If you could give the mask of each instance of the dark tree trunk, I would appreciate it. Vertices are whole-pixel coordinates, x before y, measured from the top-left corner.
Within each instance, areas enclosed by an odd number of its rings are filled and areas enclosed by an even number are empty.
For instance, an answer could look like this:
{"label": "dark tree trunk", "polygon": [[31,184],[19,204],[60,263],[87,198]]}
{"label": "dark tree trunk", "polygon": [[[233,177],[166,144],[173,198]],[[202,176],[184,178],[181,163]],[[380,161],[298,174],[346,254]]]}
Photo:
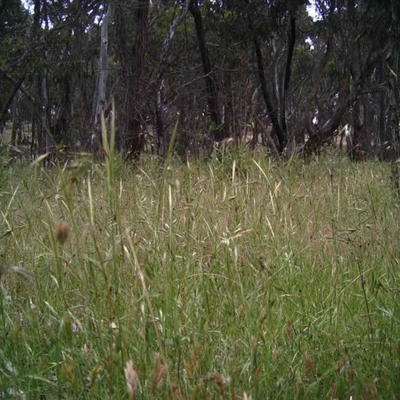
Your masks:
{"label": "dark tree trunk", "polygon": [[191,0],[189,6],[189,10],[194,19],[201,57],[203,65],[203,71],[205,76],[205,80],[207,95],[207,100],[210,117],[214,125],[213,133],[215,142],[219,142],[228,137],[225,127],[222,125],[218,102],[218,93],[213,71],[206,42],[204,28],[201,14],[197,0]]}
{"label": "dark tree trunk", "polygon": [[[39,72],[36,78],[37,92],[37,111],[39,116],[38,121],[40,121],[37,126],[37,136],[39,148],[39,152],[42,154],[50,153],[51,148],[50,127],[50,114],[48,98],[47,71],[47,68],[45,64],[42,71]],[[39,0],[35,0],[34,5],[34,16],[33,33],[37,36],[42,34],[42,24],[44,21],[46,29],[48,29],[48,25],[46,9],[47,7],[46,1],[42,2]],[[46,167],[49,163],[48,157],[44,159],[44,164]],[[45,49],[42,54],[43,60],[47,59]]]}
{"label": "dark tree trunk", "polygon": [[18,113],[18,109],[17,111],[18,105],[16,100],[13,104],[12,109],[12,123],[11,142],[11,146],[12,146],[16,147],[18,143],[17,138],[17,132],[19,127],[19,123],[18,118],[19,120]]}
{"label": "dark tree trunk", "polygon": [[163,156],[167,155],[167,149],[169,144],[165,134],[164,113],[163,108],[164,88],[163,79],[165,71],[167,67],[167,62],[172,43],[178,26],[183,20],[187,14],[190,0],[186,0],[185,6],[182,6],[182,12],[174,18],[170,26],[167,34],[164,40],[157,71],[156,69],[151,87],[154,87],[155,95],[155,125],[154,129],[157,141],[157,153]]}
{"label": "dark tree trunk", "polygon": [[[372,70],[387,52],[388,45],[383,46],[376,43],[368,49],[368,54],[363,54],[359,52],[360,40],[367,33],[364,29],[360,35],[360,28],[353,32],[348,43],[347,54],[351,55],[349,60],[345,60],[346,64],[342,74],[337,94],[337,101],[329,119],[317,131],[312,125],[312,111],[310,110],[306,119],[306,127],[309,134],[309,138],[305,144],[297,149],[297,153],[309,154],[317,152],[322,145],[333,138],[337,131],[343,116],[354,108],[352,124],[354,129],[354,121],[356,124],[356,141],[354,141],[348,150],[351,151],[352,146],[357,145],[357,151],[359,150],[365,155],[368,148],[366,144],[366,137],[363,133],[363,118],[360,116],[362,112],[359,106],[360,98],[366,79],[371,74]],[[313,86],[310,97],[310,104],[313,104],[312,100],[316,93],[324,73],[324,67],[329,59],[330,42],[332,38],[328,37],[327,50],[320,66],[316,81]],[[379,16],[371,25],[368,29],[378,25],[380,21]],[[351,11],[352,4],[352,0],[348,0],[348,7]]]}
{"label": "dark tree trunk", "polygon": [[385,98],[385,94],[383,89],[379,95],[379,99],[378,122],[379,144],[379,156],[382,161],[385,157],[386,149],[389,143],[389,136],[387,135],[386,122],[385,123],[387,112],[387,108]]}
{"label": "dark tree trunk", "polygon": [[306,143],[298,148],[297,152],[301,154],[308,155],[315,153],[317,153],[321,146],[329,140],[330,140],[339,127],[344,115],[349,109],[355,98],[349,92],[349,79],[348,74],[344,73],[341,79],[341,83],[338,98],[338,104],[331,117],[317,130],[311,128],[311,119],[306,120],[306,125],[309,135],[310,135]]}
{"label": "dark tree trunk", "polygon": [[[37,80],[37,86],[40,110],[40,123],[38,126],[38,137],[39,151],[41,154],[45,154],[50,153],[51,147],[50,132],[49,125],[50,127],[49,120],[50,120],[49,113],[48,97],[47,80],[47,76],[39,76]],[[46,167],[48,164],[48,158],[43,161]]]}
{"label": "dark tree trunk", "polygon": [[6,125],[5,124],[5,122],[6,116],[16,94],[20,88],[25,78],[26,77],[20,77],[18,81],[14,83],[14,88],[12,92],[0,112],[0,126]]}
{"label": "dark tree trunk", "polygon": [[296,37],[296,19],[292,14],[289,19],[288,36],[288,50],[285,71],[284,79],[281,98],[280,103],[280,122],[282,129],[283,135],[287,143],[288,134],[286,121],[287,119],[286,110],[287,96],[287,92],[289,88],[291,75],[291,69],[294,50]]}
{"label": "dark tree trunk", "polygon": [[145,66],[145,58],[147,47],[147,40],[149,24],[148,20],[149,0],[137,0],[136,17],[136,36],[134,50],[133,80],[132,87],[127,88],[131,93],[131,115],[128,116],[128,122],[127,126],[128,132],[127,150],[130,157],[135,158],[139,157],[144,147],[144,136],[141,129],[142,117],[142,111],[144,92],[144,85],[143,78]]}
{"label": "dark tree trunk", "polygon": [[[256,56],[257,62],[257,69],[258,75],[260,82],[262,95],[265,102],[269,117],[270,117],[276,136],[278,140],[278,152],[281,153],[283,152],[287,144],[287,140],[286,133],[282,128],[275,107],[273,107],[271,96],[268,90],[267,83],[265,75],[265,71],[261,49],[258,37],[257,36],[249,9],[248,14],[248,20],[250,31],[252,35],[253,44],[255,49]],[[290,79],[290,71],[286,77]],[[245,1],[249,5],[249,0]],[[291,61],[291,57],[287,60]],[[283,108],[283,116],[284,114],[284,106]]]}
{"label": "dark tree trunk", "polygon": [[[366,158],[366,142],[363,115],[362,101],[359,94],[355,100],[352,109],[352,118],[353,134],[352,147],[348,149],[351,160],[360,161]],[[350,66],[352,91],[356,92],[356,86],[360,82],[361,74],[361,57],[359,43],[355,38],[353,41],[355,45],[350,53]],[[355,0],[347,0],[348,18],[349,24],[353,24],[357,25],[357,18],[355,6]],[[354,26],[350,25],[350,32],[352,32],[352,37],[356,38],[356,32]]]}

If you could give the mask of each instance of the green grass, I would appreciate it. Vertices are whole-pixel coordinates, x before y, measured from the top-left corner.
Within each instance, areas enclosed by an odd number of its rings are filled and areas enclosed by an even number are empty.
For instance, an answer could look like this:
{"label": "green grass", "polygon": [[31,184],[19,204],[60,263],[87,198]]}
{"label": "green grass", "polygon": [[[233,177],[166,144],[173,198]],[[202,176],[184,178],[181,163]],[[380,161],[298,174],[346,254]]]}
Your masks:
{"label": "green grass", "polygon": [[[323,157],[308,163],[292,160],[286,164],[270,160],[261,150],[250,156],[242,148],[207,163],[193,162],[185,165],[170,157],[160,175],[158,160],[145,155],[138,166],[125,165],[109,147],[103,165],[83,158],[51,169],[13,164],[3,166],[0,181],[0,290],[0,398],[12,398],[23,393],[26,399],[128,399],[124,370],[130,359],[137,374],[135,399],[246,399],[293,399],[394,398],[400,392],[399,201],[390,185],[390,166],[377,163],[351,163],[345,159]],[[69,223],[68,239],[61,245],[54,227],[60,219]]]}

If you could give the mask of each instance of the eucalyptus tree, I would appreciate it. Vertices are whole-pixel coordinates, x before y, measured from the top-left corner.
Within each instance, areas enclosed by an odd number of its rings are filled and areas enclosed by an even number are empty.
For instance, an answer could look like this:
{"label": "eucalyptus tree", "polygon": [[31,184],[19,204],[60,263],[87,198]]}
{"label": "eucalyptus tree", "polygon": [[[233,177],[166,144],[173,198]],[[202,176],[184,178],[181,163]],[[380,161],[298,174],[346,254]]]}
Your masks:
{"label": "eucalyptus tree", "polygon": [[3,0],[0,5],[0,83],[1,87],[0,94],[0,127],[4,127],[8,111],[16,95],[24,81],[27,73],[27,60],[29,53],[29,49],[27,39],[29,35],[29,27],[30,23],[28,13],[24,8],[19,0]]}
{"label": "eucalyptus tree", "polygon": [[[309,96],[308,107],[304,114],[304,122],[308,135],[308,141],[296,150],[303,153],[311,153],[317,151],[325,143],[332,139],[337,134],[339,126],[344,122],[349,122],[354,132],[353,141],[349,148],[350,154],[354,159],[361,159],[367,154],[370,148],[371,141],[364,123],[366,113],[363,96],[369,82],[376,72],[383,60],[387,58],[393,46],[393,42],[390,33],[395,28],[392,17],[392,6],[396,3],[388,1],[379,4],[370,1],[342,0],[316,0],[316,5],[318,9],[320,19],[315,22],[316,33],[312,40],[317,49],[324,48],[323,53],[319,58]],[[323,99],[323,103],[316,104],[317,98]]]}
{"label": "eucalyptus tree", "polygon": [[[8,13],[14,17],[8,20],[5,26],[11,26],[10,22],[16,19],[16,9],[23,20],[23,25],[19,21],[20,27],[13,32],[14,42],[1,47],[4,55],[0,73],[0,79],[3,87],[3,82],[12,82],[14,91],[19,89],[23,97],[31,103],[32,141],[37,141],[39,152],[48,153],[60,145],[71,145],[83,138],[82,132],[86,122],[91,115],[92,93],[87,92],[94,75],[92,66],[97,46],[93,46],[93,37],[96,32],[96,21],[101,13],[101,2],[89,1],[60,0],[56,1],[36,0],[26,2],[7,0],[2,3],[1,13],[4,18]],[[2,119],[7,114],[10,104],[6,101],[2,108]],[[16,41],[15,33],[19,31],[20,39]],[[12,37],[8,32],[5,38],[9,41]],[[27,119],[26,115],[20,117]]]}
{"label": "eucalyptus tree", "polygon": [[201,56],[204,74],[207,96],[208,113],[209,113],[213,126],[213,130],[212,130],[215,141],[219,142],[226,138],[228,135],[221,122],[221,116],[218,98],[218,91],[214,76],[214,69],[211,63],[208,47],[205,35],[203,20],[198,0],[191,0],[189,3],[189,10],[192,15],[195,24],[199,48]]}
{"label": "eucalyptus tree", "polygon": [[[165,96],[166,86],[165,88],[164,78],[169,64],[168,61],[172,47],[174,38],[179,26],[186,17],[191,0],[187,0],[181,7],[177,4],[174,5],[174,15],[167,32],[165,35],[160,52],[159,60],[151,75],[150,84],[154,96],[155,112],[155,130],[157,150],[158,153],[165,156],[167,153],[167,147],[169,142],[165,127],[165,111],[164,113]],[[181,11],[176,10],[180,8]]]}
{"label": "eucalyptus tree", "polygon": [[77,142],[87,142],[87,132],[93,123],[92,117],[93,101],[98,67],[100,27],[99,22],[105,12],[103,2],[89,1],[84,2],[73,0],[60,0],[46,4],[46,0],[41,2],[40,34],[49,32],[42,55],[42,62],[36,74],[42,74],[46,81],[48,100],[48,105],[40,105],[47,109],[49,124],[47,132],[52,146],[63,146],[74,147]]}
{"label": "eucalyptus tree", "polygon": [[[221,20],[230,28],[221,33],[225,36],[225,43],[233,43],[237,45],[236,49],[232,46],[232,57],[245,57],[248,71],[245,78],[253,87],[252,94],[256,93],[254,89],[260,88],[261,98],[264,103],[269,121],[264,122],[267,124],[271,123],[273,128],[273,135],[276,140],[277,148],[280,153],[284,150],[293,133],[289,132],[290,127],[288,122],[292,111],[287,110],[290,101],[292,69],[296,48],[303,37],[303,32],[298,32],[297,26],[300,19],[303,25],[308,18],[306,14],[306,1],[267,1],[251,0],[240,1],[230,0],[217,2],[222,15]],[[261,123],[257,113],[253,113],[253,119]],[[252,104],[256,96],[250,96]],[[241,49],[240,54],[237,49]]]}
{"label": "eucalyptus tree", "polygon": [[143,121],[143,111],[146,93],[145,79],[146,67],[146,60],[149,25],[149,0],[139,0],[132,2],[115,2],[114,16],[115,28],[115,40],[116,54],[119,60],[121,70],[119,81],[121,87],[118,96],[120,118],[119,127],[123,137],[120,138],[120,144],[127,152],[130,156],[135,157],[139,156],[144,146],[144,139],[141,128]]}
{"label": "eucalyptus tree", "polygon": [[[274,90],[268,88],[259,30],[255,25],[258,10],[257,3],[246,0],[248,21],[257,61],[257,71],[260,82],[262,95],[278,141],[278,151],[283,153],[288,141],[288,137],[286,119],[286,96],[290,81],[292,57],[295,43],[296,19],[295,15],[297,6],[290,3],[281,8],[282,4],[278,2],[266,2],[265,7],[264,21],[269,21],[268,26],[272,28],[268,33],[268,29],[263,30],[264,37],[269,43],[270,54],[274,53],[275,62],[274,74],[268,76],[274,85]],[[287,28],[287,41],[286,60],[283,72],[278,70],[278,42],[277,37]],[[279,51],[284,49],[280,46]]]}
{"label": "eucalyptus tree", "polygon": [[97,82],[96,89],[94,95],[94,125],[97,132],[100,130],[100,125],[101,115],[104,114],[106,106],[106,90],[107,86],[108,64],[108,53],[109,39],[108,30],[111,23],[113,11],[113,3],[111,2],[105,5],[107,10],[101,24],[101,29],[100,52]]}

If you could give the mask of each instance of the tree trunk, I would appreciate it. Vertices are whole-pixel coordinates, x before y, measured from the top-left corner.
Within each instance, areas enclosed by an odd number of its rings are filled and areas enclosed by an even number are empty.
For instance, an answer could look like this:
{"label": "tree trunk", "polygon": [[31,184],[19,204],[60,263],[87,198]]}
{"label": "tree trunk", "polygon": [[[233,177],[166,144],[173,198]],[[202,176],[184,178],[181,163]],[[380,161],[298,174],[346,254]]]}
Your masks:
{"label": "tree trunk", "polygon": [[[355,100],[352,109],[352,115],[353,135],[352,148],[348,149],[349,154],[351,159],[355,161],[360,161],[364,159],[366,154],[365,137],[362,101],[361,103],[360,94]],[[361,73],[361,57],[358,40],[356,42],[356,34],[355,27],[357,24],[357,18],[355,6],[355,0],[347,0],[347,4],[349,29],[355,45],[350,53],[350,61],[351,81],[352,91],[356,92],[356,87],[360,81]]]}
{"label": "tree trunk", "polygon": [[165,71],[167,67],[167,61],[174,36],[175,36],[176,30],[179,25],[187,15],[189,4],[191,0],[186,0],[186,4],[182,8],[182,12],[174,18],[170,26],[167,34],[164,40],[159,62],[158,67],[155,73],[154,83],[151,84],[155,89],[155,108],[156,112],[155,125],[155,131],[157,139],[157,153],[163,156],[166,155],[169,144],[164,131],[163,93],[164,89],[163,79]]}
{"label": "tree trunk", "polygon": [[[363,26],[357,26],[357,30],[352,29],[346,50],[349,57],[343,69],[339,86],[336,94],[335,107],[330,118],[316,131],[312,126],[312,112],[310,111],[306,120],[306,127],[309,134],[309,138],[305,144],[296,150],[298,153],[309,154],[317,152],[321,145],[334,137],[345,113],[351,111],[354,106],[356,112],[353,115],[352,125],[354,129],[354,123],[360,125],[355,127],[359,132],[355,133],[357,142],[353,140],[353,145],[364,154],[368,146],[365,147],[365,134],[361,139],[363,127],[360,120],[360,113],[362,112],[357,104],[361,95],[363,87],[367,78],[371,73],[373,68],[386,56],[388,49],[388,43],[376,45],[376,43],[370,42],[375,45],[371,46],[362,53],[360,47],[360,42],[369,30],[371,30],[381,22],[381,16],[378,16],[365,30]],[[354,0],[347,0],[348,23],[356,26],[356,18],[352,13],[352,9],[354,12]],[[317,89],[324,72],[320,67],[317,79],[311,92],[310,101],[312,105],[312,96],[317,93]],[[331,37],[328,37],[327,51],[320,66],[323,68],[325,62],[329,60],[328,56],[330,47]],[[330,16],[335,9],[331,7]],[[360,143],[360,139],[364,141]]]}
{"label": "tree trunk", "polygon": [[[94,123],[95,129],[98,133],[100,131],[101,119],[101,114],[105,112],[106,98],[106,88],[108,68],[108,27],[111,21],[112,15],[112,4],[110,1],[108,5],[107,11],[102,22],[101,31],[100,52],[99,67],[99,71],[97,83],[97,88],[95,93],[94,116]],[[99,135],[99,139],[102,137]]]}
{"label": "tree trunk", "polygon": [[287,97],[287,92],[289,88],[290,81],[291,75],[291,69],[294,50],[296,37],[296,20],[294,15],[290,15],[289,19],[288,34],[288,47],[287,58],[285,68],[285,72],[281,94],[280,105],[280,122],[282,129],[284,138],[288,139],[287,124],[286,125],[287,117],[287,111],[286,107]]}
{"label": "tree trunk", "polygon": [[218,101],[218,93],[213,71],[206,42],[204,28],[201,14],[197,0],[191,0],[189,4],[189,10],[194,19],[201,58],[202,58],[203,70],[205,77],[207,96],[208,109],[213,126],[213,134],[215,142],[220,142],[228,137],[225,127],[222,125]]}
{"label": "tree trunk", "polygon": [[[38,117],[39,123],[37,127],[37,135],[40,155],[50,153],[51,144],[50,131],[50,114],[48,98],[47,71],[46,61],[42,71],[37,74],[36,82],[37,86],[37,107],[39,118]],[[48,23],[46,9],[46,1],[42,2],[39,0],[35,0],[34,5],[34,14],[33,35],[42,35],[42,24],[44,21],[46,29],[48,29]],[[49,166],[49,157],[44,158],[44,166]],[[47,60],[47,50],[44,50],[42,56],[44,60]]]}
{"label": "tree trunk", "polygon": [[127,140],[128,155],[133,158],[138,158],[144,147],[144,136],[141,130],[142,114],[142,108],[144,93],[144,86],[143,79],[145,64],[145,58],[147,47],[148,26],[149,28],[148,20],[149,0],[137,0],[136,17],[136,37],[134,51],[133,80],[133,87],[127,89],[131,91],[131,108],[132,106],[131,114],[128,119],[128,142]]}
{"label": "tree trunk", "polygon": [[[283,130],[276,112],[276,108],[273,107],[272,103],[271,96],[268,90],[267,83],[265,75],[265,71],[261,49],[260,43],[255,30],[251,15],[249,9],[248,14],[248,20],[250,31],[252,35],[253,44],[255,49],[256,56],[257,62],[257,70],[261,88],[261,92],[266,105],[267,110],[273,126],[276,136],[278,140],[278,151],[280,155],[283,152],[287,144],[286,132]],[[249,0],[245,0],[249,7],[250,3]],[[290,78],[290,72],[287,77]],[[291,57],[289,60],[291,61]]]}
{"label": "tree trunk", "polygon": [[20,77],[18,81],[16,82],[13,81],[14,85],[14,89],[5,103],[1,111],[0,112],[0,126],[4,126],[7,113],[13,101],[16,94],[20,88],[25,78],[26,77]]}
{"label": "tree trunk", "polygon": [[14,101],[13,105],[12,106],[12,125],[11,140],[10,142],[11,146],[16,147],[18,143],[17,142],[18,119],[18,115],[17,108],[18,108],[17,101]]}
{"label": "tree trunk", "polygon": [[377,113],[378,123],[378,134],[379,142],[379,147],[378,152],[380,160],[384,160],[386,157],[386,150],[388,146],[390,139],[387,129],[386,124],[387,109],[386,96],[386,92],[387,91],[383,90],[383,84],[385,80],[385,76],[384,72],[386,69],[386,63],[382,60],[379,64],[377,70],[377,75],[378,85],[382,85],[382,87],[379,93],[378,102],[378,109]]}
{"label": "tree trunk", "polygon": [[[49,119],[50,121],[48,110],[48,98],[47,79],[46,74],[43,76],[38,78],[38,96],[40,100],[39,106],[41,110],[40,115],[40,123],[38,132],[39,152],[42,154],[46,154],[51,152],[51,145],[49,125]],[[49,161],[49,156],[44,161],[44,165],[48,167]]]}
{"label": "tree trunk", "polygon": [[338,103],[330,118],[317,130],[311,128],[311,122],[310,118],[306,119],[306,126],[309,133],[309,138],[305,144],[296,149],[296,152],[300,154],[309,155],[317,153],[321,146],[328,141],[332,137],[339,127],[343,116],[349,109],[354,100],[354,94],[349,94],[349,79],[348,74],[344,73],[341,79],[340,88],[338,92]]}

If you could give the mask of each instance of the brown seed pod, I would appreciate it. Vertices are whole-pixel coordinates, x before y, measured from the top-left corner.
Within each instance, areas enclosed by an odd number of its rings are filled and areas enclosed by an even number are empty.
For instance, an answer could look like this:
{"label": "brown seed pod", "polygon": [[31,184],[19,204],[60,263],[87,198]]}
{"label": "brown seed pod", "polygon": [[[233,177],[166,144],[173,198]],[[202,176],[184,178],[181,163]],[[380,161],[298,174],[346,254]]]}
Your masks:
{"label": "brown seed pod", "polygon": [[68,237],[69,231],[69,226],[67,222],[63,220],[59,220],[55,225],[55,230],[56,238],[59,243],[64,244]]}

